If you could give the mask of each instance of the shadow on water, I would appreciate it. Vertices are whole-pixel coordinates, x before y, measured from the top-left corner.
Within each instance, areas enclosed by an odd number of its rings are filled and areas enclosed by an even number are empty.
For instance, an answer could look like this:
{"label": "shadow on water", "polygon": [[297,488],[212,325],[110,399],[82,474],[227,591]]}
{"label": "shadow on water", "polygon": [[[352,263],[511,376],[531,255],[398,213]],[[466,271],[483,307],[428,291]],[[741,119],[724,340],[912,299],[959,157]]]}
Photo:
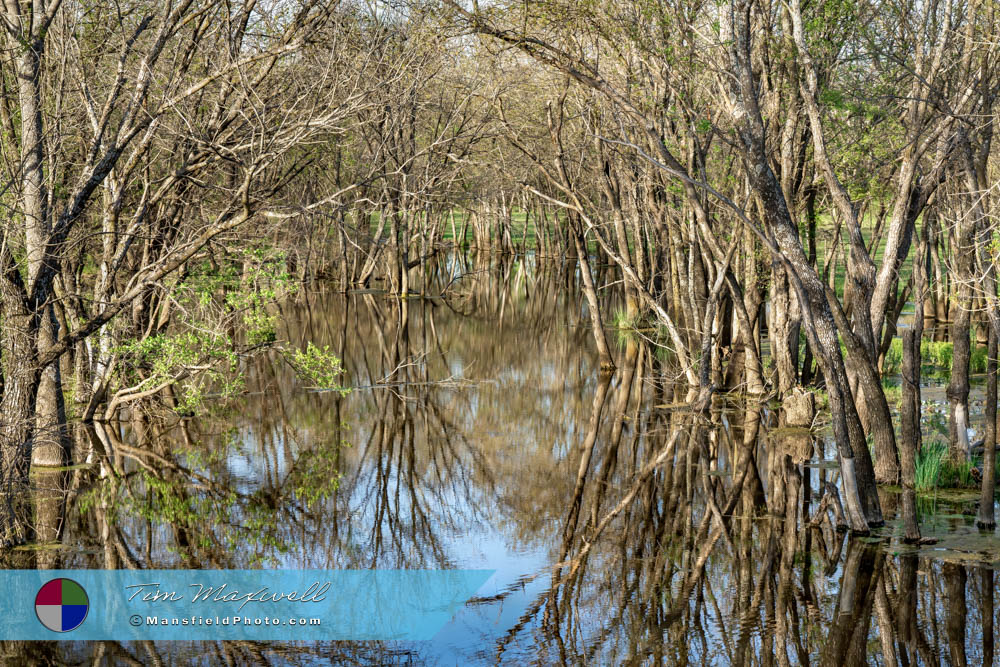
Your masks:
{"label": "shadow on water", "polygon": [[[997,536],[976,532],[968,504],[923,503],[922,528],[939,543],[912,548],[900,545],[898,521],[889,521],[882,534],[857,540],[838,530],[832,445],[747,397],[724,397],[702,411],[689,408],[693,398],[642,336],[620,336],[615,375],[600,374],[584,306],[567,286],[578,278],[565,267],[537,267],[531,258],[474,268],[453,257],[424,278],[424,297],[394,299],[374,291],[344,295],[309,291],[280,307],[285,340],[329,345],[344,361],[348,396],[306,388],[277,357],[251,362],[246,396],[183,421],[154,410],[138,410],[123,422],[76,428],[76,467],[34,478],[34,542],[2,556],[5,568],[489,568],[498,572],[431,643],[6,642],[0,654],[8,663],[172,664],[471,664],[989,664],[993,662],[995,565],[1000,558]],[[886,490],[882,503],[892,517],[896,495]],[[605,306],[610,314],[618,296],[609,292]]]}

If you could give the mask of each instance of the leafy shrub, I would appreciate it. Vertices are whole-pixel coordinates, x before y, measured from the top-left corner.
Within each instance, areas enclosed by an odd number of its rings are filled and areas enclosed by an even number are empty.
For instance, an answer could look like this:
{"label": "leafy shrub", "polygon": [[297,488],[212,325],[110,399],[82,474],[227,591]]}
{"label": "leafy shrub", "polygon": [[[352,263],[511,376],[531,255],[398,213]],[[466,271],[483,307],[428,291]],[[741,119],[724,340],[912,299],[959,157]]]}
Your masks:
{"label": "leafy shrub", "polygon": [[340,359],[329,350],[328,346],[319,348],[309,341],[305,350],[294,350],[288,358],[290,364],[300,376],[315,387],[335,391],[345,395],[351,390],[337,385],[338,378],[343,372]]}
{"label": "leafy shrub", "polygon": [[972,469],[978,467],[979,460],[967,461],[954,461],[950,457],[946,456],[942,461],[938,482],[938,486],[942,488],[978,488],[979,484],[972,474]]}
{"label": "leafy shrub", "polygon": [[212,385],[222,398],[234,398],[243,388],[243,376],[237,372],[238,359],[229,337],[225,333],[199,330],[193,328],[177,333],[165,333],[138,340],[131,340],[114,349],[120,360],[119,379],[113,388],[117,390],[116,397],[123,398],[141,395],[144,391],[180,383],[175,410],[183,414],[194,413],[202,407],[207,390]]}

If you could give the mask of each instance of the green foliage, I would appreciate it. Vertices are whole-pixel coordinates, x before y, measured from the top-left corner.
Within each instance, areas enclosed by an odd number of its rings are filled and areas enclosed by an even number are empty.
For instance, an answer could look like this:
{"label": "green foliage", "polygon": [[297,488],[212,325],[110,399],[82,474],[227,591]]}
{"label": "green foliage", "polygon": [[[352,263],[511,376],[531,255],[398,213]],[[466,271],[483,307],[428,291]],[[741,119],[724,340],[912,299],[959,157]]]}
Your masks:
{"label": "green foliage", "polygon": [[194,412],[202,405],[207,386],[212,384],[223,397],[232,397],[243,389],[243,377],[236,372],[238,359],[228,335],[193,328],[178,333],[157,335],[138,341],[129,341],[116,349],[121,358],[130,362],[123,370],[122,378],[134,394],[149,389],[171,385],[187,379],[177,394],[178,400],[177,411],[184,413]]}
{"label": "green foliage", "polygon": [[350,389],[341,387],[337,384],[339,376],[343,373],[340,359],[325,346],[321,349],[309,342],[305,350],[295,350],[288,356],[288,360],[298,375],[315,387],[334,391],[344,395],[350,393]]}
{"label": "green foliage", "polygon": [[[924,361],[932,365],[940,372],[950,372],[953,364],[954,354],[954,345],[950,342],[935,342],[923,340],[921,344],[921,355]],[[970,357],[970,373],[984,373],[986,369],[987,350],[985,346],[972,345]]]}
{"label": "green foliage", "polygon": [[829,399],[829,395],[825,389],[816,389],[812,390],[815,395],[816,407],[818,412],[826,412],[830,410]]}
{"label": "green foliage", "polygon": [[980,373],[985,373],[986,369],[988,353],[988,348],[985,346],[973,346],[970,357],[970,372],[979,374]]}
{"label": "green foliage", "polygon": [[268,307],[278,300],[294,293],[298,288],[286,270],[284,253],[260,248],[243,251],[221,266],[206,264],[194,271],[177,289],[184,297],[183,303],[202,316],[214,310],[219,318],[240,324],[239,329],[244,333],[246,345],[253,346],[275,342],[277,317],[268,312]]}
{"label": "green foliage", "polygon": [[846,110],[847,108],[843,92],[835,89],[828,88],[821,91],[819,98],[820,104],[840,110]]}
{"label": "green foliage", "polygon": [[[206,261],[191,268],[183,280],[170,288],[172,300],[177,306],[171,328],[147,337],[129,339],[112,350],[118,357],[116,382],[110,388],[123,400],[129,400],[151,390],[176,384],[177,410],[182,414],[193,414],[204,408],[208,395],[229,400],[243,390],[244,382],[239,359],[260,350],[274,346],[277,341],[277,317],[273,312],[273,304],[297,291],[297,287],[286,270],[284,254],[265,248],[249,248],[219,260]],[[315,385],[336,389],[335,378],[341,372],[340,361],[326,351],[311,346],[292,354],[293,365]]]}
{"label": "green foliage", "polygon": [[654,348],[654,355],[658,361],[668,367],[675,367],[678,363],[678,358],[676,352],[669,341],[665,331],[661,331],[662,335],[657,337],[656,344]]}
{"label": "green foliage", "polygon": [[973,468],[977,468],[978,460],[964,461],[956,461],[947,455],[941,462],[940,474],[938,481],[938,486],[942,488],[978,488],[979,484],[972,475]]}
{"label": "green foliage", "polygon": [[[168,475],[154,469],[139,468],[133,475],[106,477],[80,494],[76,507],[81,514],[88,514],[98,507],[103,509],[109,521],[118,521],[122,516],[139,517],[156,525],[168,525],[186,530],[192,547],[207,548],[219,545],[233,553],[240,552],[241,564],[257,567],[268,561],[277,562],[277,556],[296,547],[286,527],[280,521],[274,506],[298,507],[303,511],[312,511],[339,488],[341,476],[338,466],[341,447],[349,445],[335,440],[318,442],[308,447],[296,447],[287,474],[273,486],[248,492],[228,483],[224,474],[216,484],[206,487],[194,473],[210,477],[242,443],[242,438],[234,431],[217,446],[196,445],[172,449],[179,467]],[[191,555],[183,550],[179,555],[183,558]]]}
{"label": "green foliage", "polygon": [[[296,497],[308,506],[313,506],[325,499],[338,489],[342,475],[339,469],[340,455],[340,446],[319,446],[305,450],[301,453],[290,473],[287,481],[293,489]],[[350,446],[345,441],[341,446]]]}
{"label": "green foliage", "polygon": [[[945,374],[950,373],[953,363],[954,353],[954,345],[950,342],[937,342],[924,339],[921,343],[920,352],[922,363],[931,366],[933,371],[938,374]],[[900,373],[902,368],[902,339],[895,338],[886,353],[883,366],[883,374],[888,375],[896,375]],[[972,345],[970,357],[970,373],[985,373],[988,349],[984,346]]]}
{"label": "green foliage", "polygon": [[940,370],[949,371],[952,366],[954,351],[952,342],[941,342],[929,341],[925,339],[921,341],[920,354],[923,362],[931,365]]}

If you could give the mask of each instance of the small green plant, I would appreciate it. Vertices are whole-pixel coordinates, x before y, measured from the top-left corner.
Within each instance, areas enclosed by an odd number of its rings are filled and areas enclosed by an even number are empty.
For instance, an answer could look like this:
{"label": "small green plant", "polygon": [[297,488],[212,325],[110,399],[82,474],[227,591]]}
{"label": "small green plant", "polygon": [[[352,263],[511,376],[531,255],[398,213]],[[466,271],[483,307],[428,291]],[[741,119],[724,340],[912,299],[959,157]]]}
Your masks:
{"label": "small green plant", "polygon": [[[917,453],[915,464],[915,486],[917,491],[926,492],[939,488],[962,489],[977,489],[980,483],[973,471],[981,471],[982,463],[981,457],[974,457],[970,460],[955,460],[950,456],[946,442],[937,439],[925,443]],[[996,471],[1000,474],[1000,461],[997,461]]]}
{"label": "small green plant", "polygon": [[921,358],[923,362],[945,371],[950,371],[953,359],[953,344],[950,342],[940,342],[925,340],[922,339],[920,349]]}

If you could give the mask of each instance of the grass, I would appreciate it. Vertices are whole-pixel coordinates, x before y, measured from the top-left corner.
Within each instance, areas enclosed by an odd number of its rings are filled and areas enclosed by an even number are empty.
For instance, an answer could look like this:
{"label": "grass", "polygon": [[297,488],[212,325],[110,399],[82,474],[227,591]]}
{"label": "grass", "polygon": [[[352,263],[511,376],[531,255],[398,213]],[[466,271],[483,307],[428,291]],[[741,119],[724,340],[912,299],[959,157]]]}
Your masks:
{"label": "grass", "polygon": [[[953,365],[954,349],[953,342],[937,342],[924,339],[921,343],[920,353],[922,364],[930,366],[935,374],[949,374]],[[901,373],[902,359],[902,339],[895,338],[891,343],[884,360],[883,373],[887,375],[895,375]],[[973,344],[971,349],[970,362],[970,372],[974,374],[986,373],[987,347]]]}
{"label": "grass", "polygon": [[903,352],[902,349],[902,340],[899,338],[894,338],[891,343],[886,353],[883,366],[883,373],[889,375],[899,374],[901,372]]}
{"label": "grass", "polygon": [[624,308],[616,308],[612,316],[611,324],[615,328],[623,330],[633,330],[639,328],[641,316],[637,313],[630,316]]}
{"label": "grass", "polygon": [[[974,457],[969,461],[955,461],[950,457],[945,443],[936,440],[924,443],[917,453],[915,463],[915,487],[918,492],[928,492],[939,488],[954,489],[958,488],[974,489],[979,487],[979,483],[973,476],[972,470],[981,468],[982,462],[981,457]],[[997,472],[1000,476],[1000,459],[997,463]]]}
{"label": "grass", "polygon": [[915,486],[917,491],[925,492],[930,491],[938,486],[940,477],[941,467],[947,455],[947,447],[938,441],[924,444],[916,454],[915,465]]}
{"label": "grass", "polygon": [[[544,222],[522,209],[515,207],[510,211],[510,223],[511,243],[516,249],[524,246],[530,249],[538,249],[538,223]],[[453,242],[462,247],[467,246],[475,240],[475,231],[471,225],[466,229],[464,238],[456,238],[453,234],[453,222],[454,224],[454,234],[460,234],[466,222],[466,211],[456,208],[443,218],[442,222],[434,223],[440,225],[442,241]],[[546,234],[550,234],[555,224],[562,220],[562,216],[558,214],[555,219],[547,217],[544,221]],[[596,241],[588,238],[588,250],[595,252],[597,246]],[[498,226],[494,226],[492,232],[494,240],[499,232]]]}
{"label": "grass", "polygon": [[901,384],[892,381],[886,378],[882,378],[882,384],[883,390],[888,404],[897,409],[901,407],[902,397],[902,388]]}

